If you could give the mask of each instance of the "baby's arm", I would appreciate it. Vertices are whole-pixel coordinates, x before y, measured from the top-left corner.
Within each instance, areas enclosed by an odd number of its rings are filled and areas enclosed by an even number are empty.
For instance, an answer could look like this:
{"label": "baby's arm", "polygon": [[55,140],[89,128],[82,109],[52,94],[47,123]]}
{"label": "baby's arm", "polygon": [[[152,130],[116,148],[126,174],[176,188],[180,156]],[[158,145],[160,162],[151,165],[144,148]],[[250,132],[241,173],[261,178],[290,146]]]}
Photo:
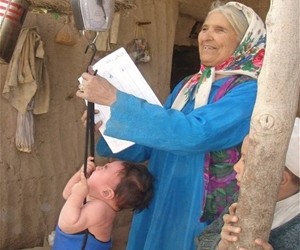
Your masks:
{"label": "baby's arm", "polygon": [[[223,218],[224,224],[222,228],[221,235],[221,240],[218,245],[217,250],[227,250],[229,246],[230,242],[234,242],[238,240],[238,235],[241,231],[241,227],[233,226],[233,223],[238,222],[238,217],[234,214],[236,213],[237,203],[233,203],[229,208],[229,214],[224,215]],[[256,239],[255,242],[256,245],[261,246],[263,250],[273,250],[273,247],[267,242],[261,239]],[[239,248],[239,250],[248,250],[244,248],[243,248]]]}
{"label": "baby's arm", "polygon": [[88,188],[87,181],[85,177],[83,172],[82,171],[78,174],[80,174],[80,181],[73,185],[71,192],[64,205],[60,213],[58,224],[61,230],[67,233],[73,233],[73,229],[75,224],[79,221],[81,215],[81,211],[84,205],[84,200],[86,197],[88,193]]}
{"label": "baby's arm", "polygon": [[[83,165],[69,180],[64,189],[62,194],[64,199],[67,200],[71,193],[71,190],[74,184],[78,183],[80,181],[81,177],[80,178],[82,171],[83,173]],[[87,166],[87,171],[88,177],[95,169],[95,163],[93,162],[94,158],[92,157],[88,157]]]}

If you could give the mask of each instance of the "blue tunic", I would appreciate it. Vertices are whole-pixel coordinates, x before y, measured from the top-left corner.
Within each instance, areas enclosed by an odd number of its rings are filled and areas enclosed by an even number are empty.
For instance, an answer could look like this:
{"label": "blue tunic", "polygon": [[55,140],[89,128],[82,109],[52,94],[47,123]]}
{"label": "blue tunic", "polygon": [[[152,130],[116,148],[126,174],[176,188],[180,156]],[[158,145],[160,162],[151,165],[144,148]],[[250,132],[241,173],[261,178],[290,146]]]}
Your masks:
{"label": "blue tunic", "polygon": [[240,143],[249,131],[250,120],[255,101],[257,89],[256,80],[250,80],[235,87],[217,102],[212,103],[212,99],[227,78],[223,78],[213,83],[208,105],[195,109],[193,100],[188,102],[181,112],[170,108],[182,85],[180,83],[166,101],[164,107],[153,105],[131,95],[118,91],[116,101],[111,107],[111,117],[108,122],[105,133],[106,135],[135,142],[136,144],[117,154],[112,153],[103,139],[98,140],[97,151],[100,156],[111,156],[121,159],[135,161],[142,161],[149,160],[148,167],[155,179],[155,195],[148,209],[134,215],[130,232],[127,250],[190,250],[197,249],[194,240],[196,236],[200,234],[207,225],[198,221],[202,214],[203,195],[204,183],[203,176],[204,158],[205,152],[227,149]]}

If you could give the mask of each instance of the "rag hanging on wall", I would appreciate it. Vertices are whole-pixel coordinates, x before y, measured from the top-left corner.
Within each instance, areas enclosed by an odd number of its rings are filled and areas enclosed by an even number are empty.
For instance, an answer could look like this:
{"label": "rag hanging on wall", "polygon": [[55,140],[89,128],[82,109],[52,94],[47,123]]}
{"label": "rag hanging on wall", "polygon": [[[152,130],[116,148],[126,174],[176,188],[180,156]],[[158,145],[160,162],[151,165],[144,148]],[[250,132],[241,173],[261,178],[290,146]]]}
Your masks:
{"label": "rag hanging on wall", "polygon": [[49,109],[50,95],[50,82],[45,60],[44,44],[40,35],[38,27],[28,27],[22,29],[13,54],[7,69],[7,74],[2,93],[2,95],[18,112],[17,125],[15,141],[17,149],[22,152],[30,153],[34,142],[34,122],[33,115],[38,115],[47,113]]}
{"label": "rag hanging on wall", "polygon": [[[83,0],[71,0],[72,11],[77,29],[83,32],[88,42],[85,53],[90,49],[92,50],[92,55],[89,64],[87,68],[88,73],[88,67],[91,65],[97,50],[95,43],[100,32],[104,32],[110,28],[114,12],[114,8],[115,2],[114,0],[91,0],[87,1]],[[87,177],[87,160],[89,155],[94,156],[95,152],[94,145],[94,103],[88,102],[87,107],[87,117],[85,145],[84,160],[84,173]],[[86,36],[85,31],[93,31],[97,32],[95,38],[90,42]],[[85,250],[88,236],[88,229],[85,233],[85,238],[82,243],[81,249]],[[94,75],[98,74],[95,70]]]}
{"label": "rag hanging on wall", "polygon": [[135,38],[126,45],[126,49],[132,60],[136,63],[145,63],[150,61],[151,60],[150,51],[150,47],[148,42],[146,38],[145,39],[145,34],[143,26],[151,24],[151,22],[138,22],[136,23],[135,34]]}
{"label": "rag hanging on wall", "polygon": [[96,43],[97,51],[103,52],[105,53],[101,53],[105,55],[109,54],[107,52],[114,50],[117,43],[118,37],[119,28],[120,20],[120,12],[115,12],[113,18],[112,23],[110,29],[105,32],[101,32],[97,39]]}

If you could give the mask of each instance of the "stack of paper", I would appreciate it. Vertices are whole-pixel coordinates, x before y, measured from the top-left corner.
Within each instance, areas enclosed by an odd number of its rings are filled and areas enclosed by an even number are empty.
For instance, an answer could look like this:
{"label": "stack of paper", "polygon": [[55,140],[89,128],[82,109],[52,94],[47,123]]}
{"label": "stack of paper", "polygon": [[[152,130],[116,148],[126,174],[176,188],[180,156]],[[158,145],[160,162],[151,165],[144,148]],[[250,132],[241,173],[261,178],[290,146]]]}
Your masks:
{"label": "stack of paper", "polygon": [[[97,74],[105,78],[119,90],[136,96],[145,100],[150,103],[154,104],[161,105],[158,99],[140,72],[124,48],[121,48],[101,59],[95,64],[94,63],[93,69],[98,71]],[[103,135],[103,136],[110,148],[114,153],[118,152],[134,144],[133,142],[129,141],[122,140],[107,136]],[[99,130],[103,134],[106,128],[106,123],[110,117],[110,107],[105,106],[97,104],[95,104],[95,109],[100,110],[100,113],[95,115],[95,122],[102,121],[103,123]]]}

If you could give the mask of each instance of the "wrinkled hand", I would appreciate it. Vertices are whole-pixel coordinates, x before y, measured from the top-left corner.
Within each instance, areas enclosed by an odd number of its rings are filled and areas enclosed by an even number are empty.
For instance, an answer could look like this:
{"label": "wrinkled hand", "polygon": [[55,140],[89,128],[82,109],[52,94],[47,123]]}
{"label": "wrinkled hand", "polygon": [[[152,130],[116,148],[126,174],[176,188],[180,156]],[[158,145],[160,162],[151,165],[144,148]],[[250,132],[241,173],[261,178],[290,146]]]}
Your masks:
{"label": "wrinkled hand", "polygon": [[[85,110],[81,118],[81,120],[83,123],[84,127],[86,127],[87,123],[87,110]],[[98,132],[99,132],[99,128],[101,127],[102,123],[102,121],[100,121],[96,123],[95,126],[95,131]],[[98,114],[100,112],[99,110],[95,110],[94,114]]]}
{"label": "wrinkled hand", "polygon": [[81,172],[80,177],[81,177],[80,181],[73,185],[71,193],[79,196],[83,198],[85,198],[87,196],[89,189],[88,190],[87,178],[86,180],[85,176],[83,172]]}
{"label": "wrinkled hand", "polygon": [[107,106],[110,106],[115,102],[117,89],[104,78],[98,75],[95,76],[91,73],[93,73],[89,67],[89,73],[83,73],[82,76],[83,79],[81,84],[80,85],[80,89],[76,93],[77,96],[86,100],[90,102],[99,104]]}
{"label": "wrinkled hand", "polygon": [[223,217],[224,224],[222,228],[221,235],[221,240],[218,245],[218,250],[227,250],[231,242],[234,242],[238,240],[237,234],[241,232],[241,228],[239,227],[233,226],[233,223],[235,223],[238,221],[238,217],[235,214],[237,206],[237,203],[233,203],[229,208],[229,214],[225,214]]}

